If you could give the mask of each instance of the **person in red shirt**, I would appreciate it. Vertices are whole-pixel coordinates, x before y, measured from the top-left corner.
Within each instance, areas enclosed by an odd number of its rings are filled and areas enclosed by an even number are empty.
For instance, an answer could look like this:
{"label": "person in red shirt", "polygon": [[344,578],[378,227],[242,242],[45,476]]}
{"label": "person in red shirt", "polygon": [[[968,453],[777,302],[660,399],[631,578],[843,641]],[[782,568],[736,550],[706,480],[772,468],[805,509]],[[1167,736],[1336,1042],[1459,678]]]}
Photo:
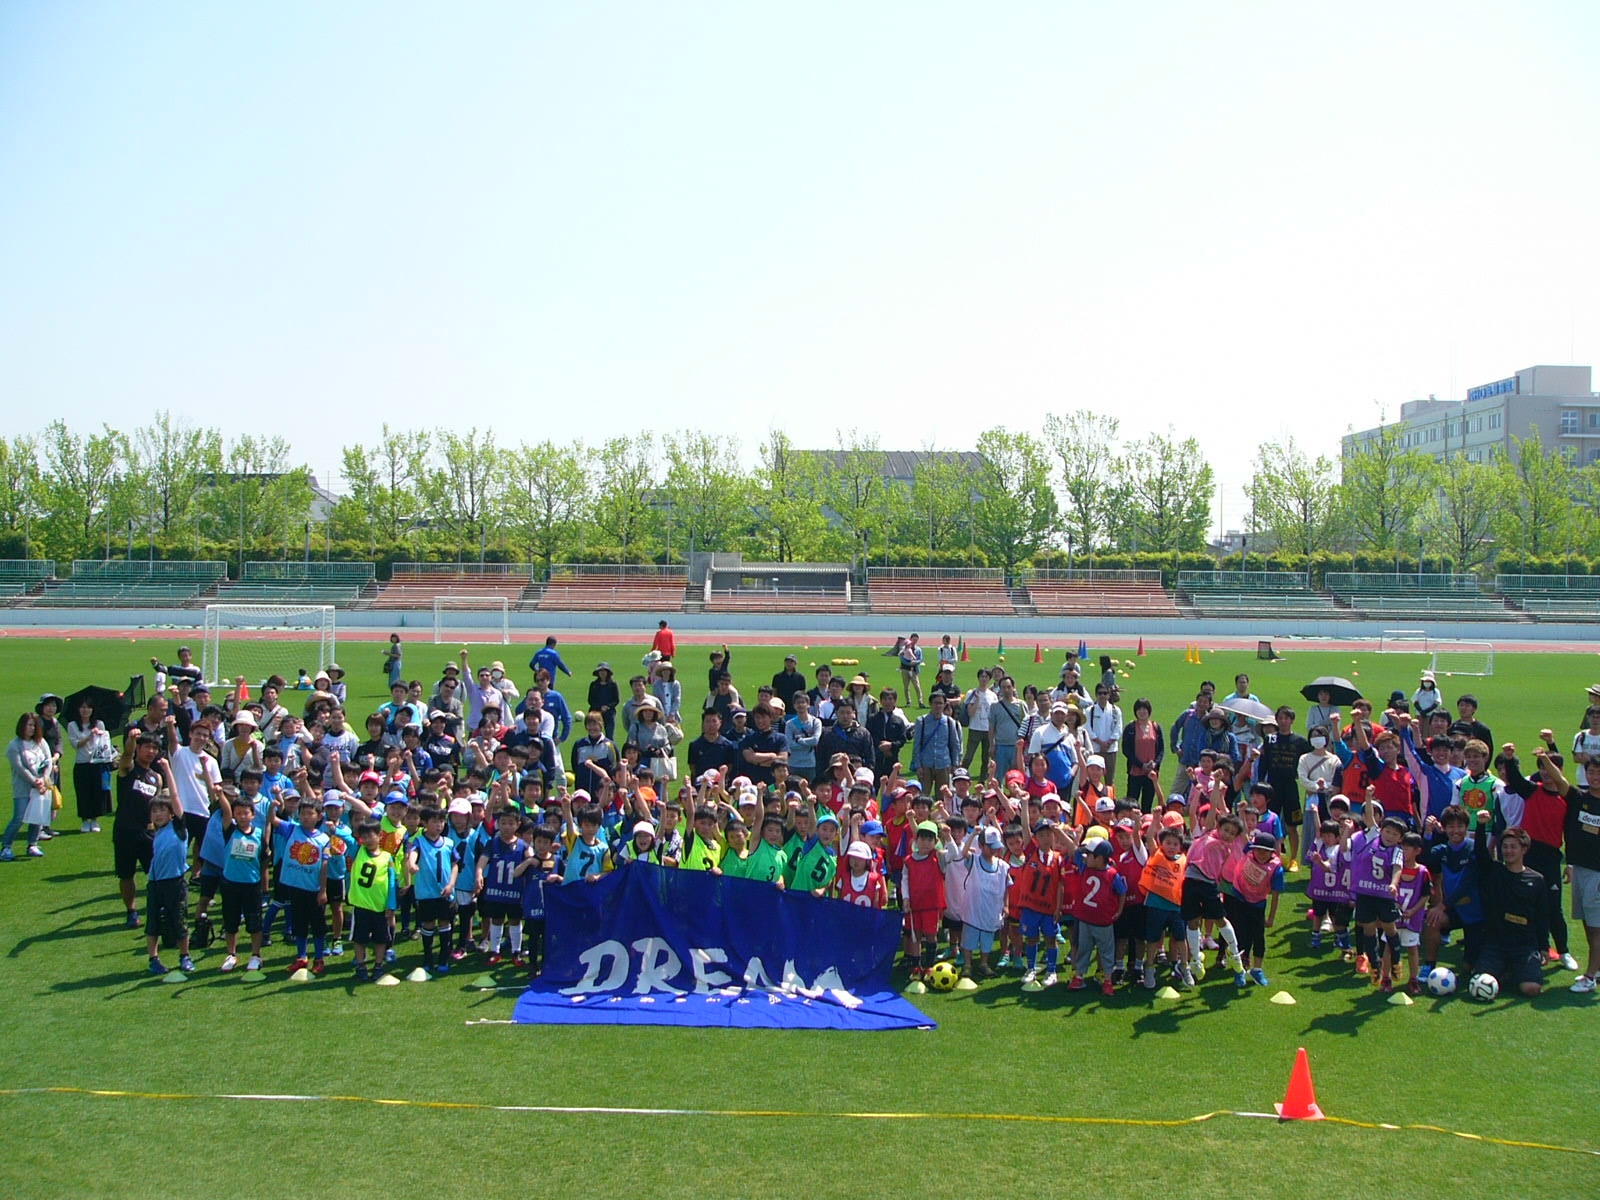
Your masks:
{"label": "person in red shirt", "polygon": [[1074,973],[1068,989],[1080,990],[1087,986],[1085,976],[1092,954],[1098,954],[1102,976],[1102,994],[1109,996],[1115,992],[1112,975],[1116,962],[1114,929],[1125,903],[1127,886],[1122,874],[1110,864],[1115,852],[1110,841],[1097,837],[1084,845],[1082,863],[1069,872],[1066,879],[1067,910],[1077,923],[1073,963]]}
{"label": "person in red shirt", "polygon": [[943,862],[936,850],[939,834],[939,827],[930,819],[917,824],[913,852],[903,862],[901,892],[909,932],[916,943],[917,955],[911,974],[913,984],[921,985],[924,975],[934,965],[938,934],[946,901]]}
{"label": "person in red shirt", "polygon": [[1026,861],[1025,849],[1026,835],[1021,825],[1007,825],[1003,835],[1009,878],[1002,943],[1003,953],[998,965],[1002,971],[1013,965],[1020,967],[1023,962],[1024,947],[1020,929],[1021,893],[1018,884],[1018,875]]}
{"label": "person in red shirt", "polygon": [[[1561,963],[1566,969],[1576,971],[1580,966],[1570,950],[1568,929],[1562,899],[1563,861],[1562,848],[1567,826],[1568,804],[1565,796],[1549,789],[1541,775],[1535,780],[1528,780],[1521,772],[1513,743],[1504,743],[1498,762],[1501,778],[1509,792],[1524,799],[1524,807],[1520,820],[1513,822],[1526,830],[1531,840],[1523,861],[1546,881],[1547,924],[1555,945],[1544,948],[1548,961]],[[1548,729],[1540,733],[1547,743],[1536,752],[1558,769],[1564,765],[1563,756],[1552,749],[1553,736]]]}
{"label": "person in red shirt", "polygon": [[834,893],[837,898],[857,906],[881,909],[887,905],[887,888],[881,874],[873,868],[872,848],[863,841],[852,842],[839,864]]}
{"label": "person in red shirt", "polygon": [[658,628],[652,640],[652,649],[658,653],[661,659],[676,660],[675,636],[666,619],[658,621]]}
{"label": "person in red shirt", "polygon": [[[1023,865],[1016,872],[1014,889],[1018,895],[1019,920],[1027,966],[1022,981],[1025,988],[1053,986],[1057,981],[1059,918],[1065,860],[1058,848],[1063,839],[1062,831],[1054,821],[1044,819],[1035,824],[1033,840],[1026,852]],[[1046,942],[1046,975],[1042,981],[1038,979],[1037,960],[1041,936]]]}
{"label": "person in red shirt", "polygon": [[[1130,815],[1117,820],[1112,829],[1113,866],[1123,878],[1126,888],[1124,905],[1115,927],[1117,965],[1112,969],[1112,984],[1120,984],[1126,972],[1138,973],[1135,965],[1141,962],[1145,929],[1144,893],[1141,882],[1148,851],[1140,832],[1140,821]],[[1154,818],[1147,814],[1142,819],[1144,828],[1148,829]]]}
{"label": "person in red shirt", "polygon": [[1386,729],[1378,733],[1369,746],[1365,725],[1357,724],[1352,729],[1354,755],[1366,767],[1374,797],[1382,804],[1385,816],[1397,817],[1406,823],[1408,828],[1421,829],[1416,804],[1416,791],[1412,775],[1400,762],[1401,746],[1399,737],[1394,731]]}

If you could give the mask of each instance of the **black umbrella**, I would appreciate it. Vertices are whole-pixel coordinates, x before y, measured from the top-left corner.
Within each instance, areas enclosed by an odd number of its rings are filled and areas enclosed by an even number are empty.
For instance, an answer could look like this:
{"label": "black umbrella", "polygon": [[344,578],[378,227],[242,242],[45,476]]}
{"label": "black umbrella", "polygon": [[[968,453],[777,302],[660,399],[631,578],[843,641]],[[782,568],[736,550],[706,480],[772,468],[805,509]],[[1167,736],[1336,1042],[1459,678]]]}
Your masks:
{"label": "black umbrella", "polygon": [[1315,702],[1319,701],[1319,693],[1325,691],[1330,693],[1330,704],[1347,705],[1362,697],[1361,691],[1349,681],[1340,677],[1320,676],[1301,688],[1301,693],[1308,701]]}
{"label": "black umbrella", "polygon": [[77,720],[80,705],[86,701],[91,705],[93,717],[111,731],[120,730],[125,724],[132,709],[139,700],[133,697],[136,690],[141,698],[144,689],[142,676],[134,676],[127,691],[107,687],[92,685],[79,689],[65,698],[62,715],[64,720]]}

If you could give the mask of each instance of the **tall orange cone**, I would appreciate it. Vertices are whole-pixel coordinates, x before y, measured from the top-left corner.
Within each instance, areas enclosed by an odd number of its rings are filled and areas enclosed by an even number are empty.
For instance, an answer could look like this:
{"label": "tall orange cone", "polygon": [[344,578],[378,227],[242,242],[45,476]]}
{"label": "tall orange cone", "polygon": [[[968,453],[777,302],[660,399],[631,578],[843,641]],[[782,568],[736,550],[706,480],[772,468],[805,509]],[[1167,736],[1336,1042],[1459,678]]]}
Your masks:
{"label": "tall orange cone", "polygon": [[959,661],[964,663],[970,661],[968,651],[964,641],[964,636],[958,640]]}
{"label": "tall orange cone", "polygon": [[1036,643],[1035,655],[1033,660],[1035,664],[1042,664],[1044,660],[1042,649],[1042,644]]}
{"label": "tall orange cone", "polygon": [[1275,1106],[1281,1120],[1324,1120],[1324,1114],[1316,1102],[1306,1049],[1301,1046],[1297,1052],[1284,1100]]}
{"label": "tall orange cone", "polygon": [[1143,639],[1141,635],[1138,641],[1136,656],[1145,656],[1145,648]]}

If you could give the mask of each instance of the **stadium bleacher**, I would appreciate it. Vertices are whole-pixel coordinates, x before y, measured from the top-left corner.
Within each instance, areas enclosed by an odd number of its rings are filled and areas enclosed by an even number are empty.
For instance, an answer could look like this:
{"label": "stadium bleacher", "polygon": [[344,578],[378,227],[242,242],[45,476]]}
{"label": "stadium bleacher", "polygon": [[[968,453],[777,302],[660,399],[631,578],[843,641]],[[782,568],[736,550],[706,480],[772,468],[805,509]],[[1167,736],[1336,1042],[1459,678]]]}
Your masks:
{"label": "stadium bleacher", "polygon": [[1179,617],[1183,615],[1163,586],[1160,572],[1148,570],[1108,570],[1082,569],[1069,571],[1034,571],[1027,574],[1025,584],[1026,598],[1039,616],[1086,616]]}
{"label": "stadium bleacher", "polygon": [[293,562],[269,562],[251,561],[245,563],[239,581],[219,583],[215,596],[203,596],[198,603],[314,605],[318,604],[355,605],[376,591],[376,569],[374,563],[301,561]]}
{"label": "stadium bleacher", "polygon": [[1477,577],[1464,574],[1427,574],[1337,573],[1325,575],[1325,587],[1359,616],[1379,620],[1414,619],[1493,621],[1517,621],[1523,614],[1508,608],[1503,596],[1485,593]]}
{"label": "stadium bleacher", "polygon": [[71,578],[46,581],[40,594],[23,599],[22,604],[37,607],[181,607],[211,592],[226,577],[226,563],[212,560],[179,561],[163,560],[74,560]]}
{"label": "stadium bleacher", "polygon": [[553,567],[536,607],[540,611],[614,611],[679,612],[683,610],[688,579],[687,569],[678,567],[622,566],[582,566]]}
{"label": "stadium bleacher", "polygon": [[12,605],[35,593],[41,592],[45,583],[55,576],[55,560],[9,559],[0,559],[0,605]]}
{"label": "stadium bleacher", "polygon": [[1495,590],[1507,598],[1514,606],[1535,619],[1545,621],[1600,621],[1600,576],[1556,576],[1501,574],[1496,576]]}
{"label": "stadium bleacher", "polygon": [[1225,570],[1192,570],[1178,572],[1177,591],[1182,599],[1202,616],[1276,617],[1302,619],[1335,619],[1351,615],[1346,610],[1340,609],[1333,598],[1312,588],[1308,574],[1303,572]]}
{"label": "stadium bleacher", "polygon": [[536,606],[543,589],[534,580],[534,569],[530,564],[462,563],[396,563],[388,583],[382,585],[368,607],[384,610],[405,609],[432,609],[437,597],[454,597],[493,600],[502,597],[513,610],[530,609]]}
{"label": "stadium bleacher", "polygon": [[1016,611],[1002,573],[991,569],[964,569],[870,568],[868,575],[868,590],[872,612],[883,613],[963,614],[1013,616]]}

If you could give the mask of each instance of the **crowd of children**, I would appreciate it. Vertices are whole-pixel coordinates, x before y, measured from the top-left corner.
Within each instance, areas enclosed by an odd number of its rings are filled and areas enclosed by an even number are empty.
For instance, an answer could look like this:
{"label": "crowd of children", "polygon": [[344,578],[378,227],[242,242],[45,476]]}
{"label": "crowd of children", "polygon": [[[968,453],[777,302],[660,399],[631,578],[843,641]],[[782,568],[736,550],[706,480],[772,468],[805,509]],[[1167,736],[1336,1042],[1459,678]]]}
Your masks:
{"label": "crowd of children", "polygon": [[[338,698],[299,722],[267,694],[268,705],[163,707],[130,728],[116,772],[116,858],[131,927],[139,923],[132,876],[146,871],[149,970],[165,973],[164,945],[192,970],[191,945],[215,938],[219,894],[223,972],[260,969],[280,915],[292,949],[282,966],[319,975],[351,945],[355,979],[374,979],[414,939],[425,971],[442,976],[468,955],[540,970],[547,888],[582,885],[635,860],[720,874],[904,914],[906,966],[915,992],[942,958],[976,981],[1014,970],[1028,991],[1058,984],[1065,951],[1069,988],[1194,987],[1220,966],[1239,988],[1268,986],[1267,941],[1288,878],[1306,872],[1307,954],[1334,953],[1378,988],[1420,990],[1452,935],[1459,935],[1463,963],[1531,996],[1554,963],[1576,971],[1561,902],[1564,871],[1571,870],[1574,911],[1588,936],[1589,961],[1572,988],[1593,991],[1600,964],[1600,709],[1592,706],[1574,743],[1581,787],[1569,785],[1550,730],[1541,731],[1533,777],[1524,776],[1510,742],[1492,756],[1473,704],[1452,723],[1421,687],[1416,711],[1397,693],[1376,723],[1362,700],[1346,724],[1324,703],[1308,740],[1293,734],[1294,710],[1235,735],[1205,688],[1171,731],[1179,768],[1170,786],[1118,795],[1102,754],[1079,754],[1064,777],[1052,767],[1076,725],[1058,710],[1088,707],[1073,668],[1018,728],[1015,767],[955,768],[933,785],[904,776],[897,757],[835,751],[810,770],[790,772],[785,741],[764,718],[744,743],[717,740],[734,753],[677,786],[578,716],[589,735],[569,747],[588,787],[551,765],[550,699],[530,688],[513,726],[497,716],[496,696],[513,694],[488,671],[479,682],[477,753],[456,756],[450,673],[435,690],[425,748],[404,695],[372,715],[365,744],[344,728]],[[1128,774],[1153,779],[1161,754],[1132,738]],[[995,703],[1010,702],[1015,684],[1002,676]],[[199,893],[191,923],[187,887]]]}

